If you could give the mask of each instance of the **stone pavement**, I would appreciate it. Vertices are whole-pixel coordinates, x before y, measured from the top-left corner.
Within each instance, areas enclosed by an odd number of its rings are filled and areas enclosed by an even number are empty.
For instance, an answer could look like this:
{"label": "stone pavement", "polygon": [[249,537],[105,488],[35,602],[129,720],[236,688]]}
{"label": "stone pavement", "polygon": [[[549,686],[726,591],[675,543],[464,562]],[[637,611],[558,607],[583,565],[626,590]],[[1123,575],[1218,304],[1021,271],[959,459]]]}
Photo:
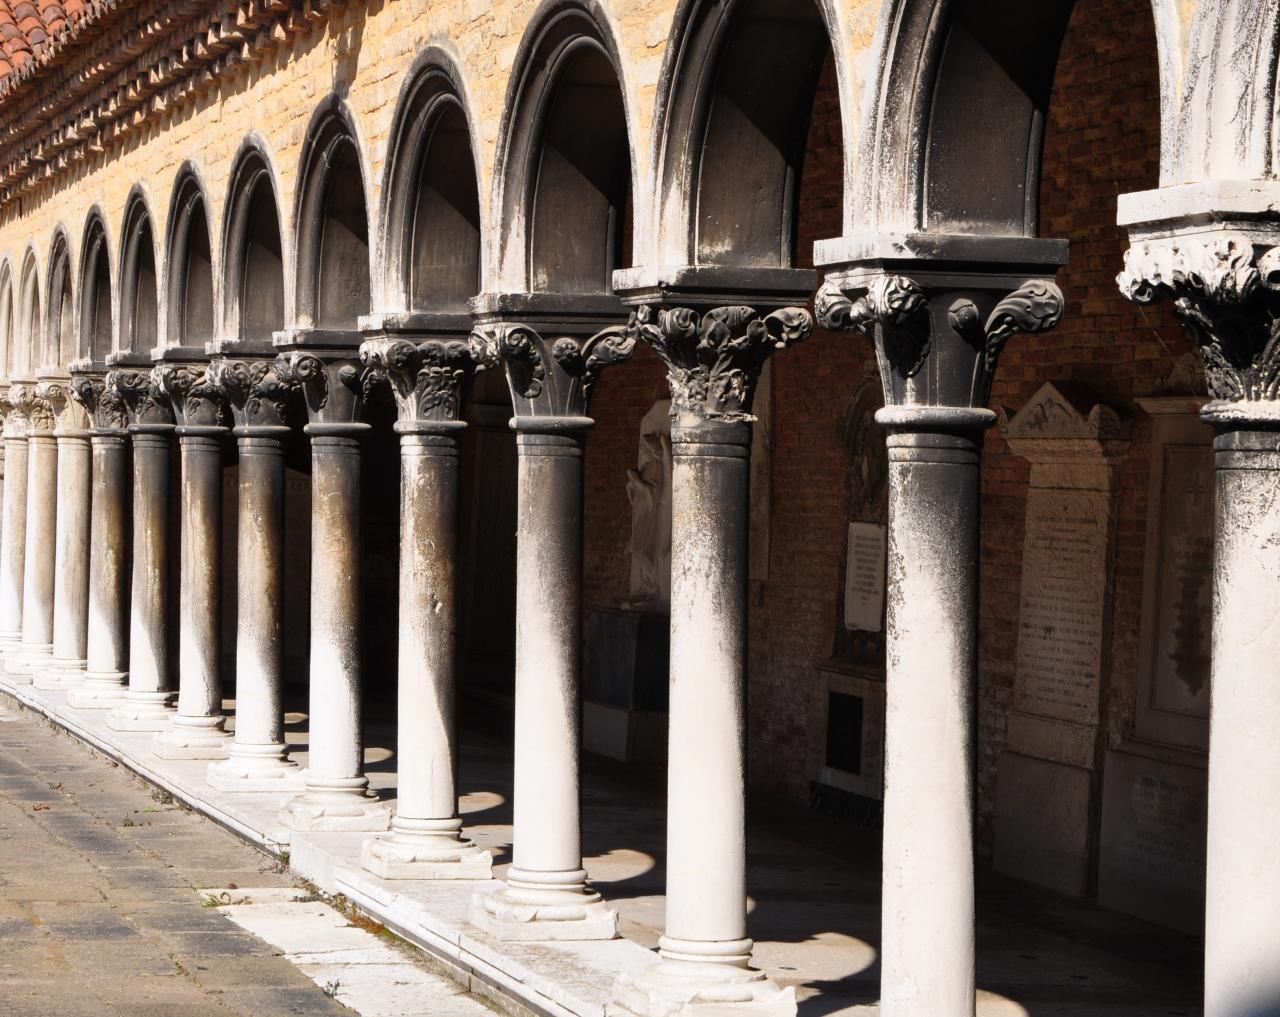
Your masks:
{"label": "stone pavement", "polygon": [[[131,774],[35,718],[0,704],[0,1017],[282,1017],[286,1015],[366,1015],[433,1013],[479,1017],[490,1012],[456,985],[324,905],[307,901],[271,859],[205,818],[184,809]],[[283,954],[293,953],[279,935],[296,942],[300,928],[306,931],[300,968]],[[221,887],[232,907],[214,907],[198,890]],[[257,907],[246,907],[243,887],[252,887]],[[405,1007],[410,995],[423,1005]],[[245,930],[262,931],[271,943]]]}

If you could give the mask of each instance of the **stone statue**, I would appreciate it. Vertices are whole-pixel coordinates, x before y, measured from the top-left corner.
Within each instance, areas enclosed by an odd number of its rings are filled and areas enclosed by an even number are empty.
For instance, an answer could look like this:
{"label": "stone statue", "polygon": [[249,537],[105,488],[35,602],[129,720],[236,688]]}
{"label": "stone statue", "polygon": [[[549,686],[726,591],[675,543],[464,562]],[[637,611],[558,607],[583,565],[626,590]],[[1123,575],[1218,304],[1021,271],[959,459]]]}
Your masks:
{"label": "stone statue", "polygon": [[637,467],[627,471],[627,495],[632,507],[632,527],[629,549],[632,565],[628,607],[652,610],[667,610],[670,599],[671,526],[671,456],[670,399],[657,400],[642,420]]}

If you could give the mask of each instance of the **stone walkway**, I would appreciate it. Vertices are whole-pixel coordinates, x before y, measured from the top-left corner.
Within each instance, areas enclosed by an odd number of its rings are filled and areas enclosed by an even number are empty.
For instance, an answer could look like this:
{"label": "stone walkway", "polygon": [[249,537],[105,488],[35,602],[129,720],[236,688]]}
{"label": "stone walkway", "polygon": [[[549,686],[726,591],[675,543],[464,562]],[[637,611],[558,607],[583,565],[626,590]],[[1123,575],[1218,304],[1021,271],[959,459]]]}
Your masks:
{"label": "stone walkway", "polygon": [[[491,1013],[450,980],[428,970],[419,957],[302,894],[272,860],[208,820],[175,804],[171,798],[38,720],[0,705],[0,1016],[5,1017],[233,1017],[446,1014],[450,1017],[483,1017]],[[229,907],[217,907],[200,889],[214,888]]]}
{"label": "stone walkway", "polygon": [[[618,973],[635,973],[650,965],[663,922],[665,871],[665,800],[661,782],[589,756],[583,763],[583,837],[585,863],[593,883],[619,912],[621,939],[597,943],[499,944],[469,924],[473,894],[499,885],[380,879],[360,867],[361,834],[289,832],[278,824],[284,794],[224,794],[206,784],[206,762],[155,758],[150,735],[105,729],[103,712],[67,708],[64,693],[9,687],[0,676],[0,704],[27,703],[255,842],[289,850],[290,869],[326,891],[343,896],[439,958],[478,995],[509,997],[554,1017],[603,1017]],[[1198,940],[983,871],[978,879],[978,1017],[1199,1017],[1203,945]],[[796,988],[800,1017],[874,1017],[878,1014],[879,834],[810,814],[766,815],[757,807],[749,831],[749,933],[756,939],[755,961],[778,983]],[[505,876],[510,860],[512,763],[509,734],[467,728],[463,731],[460,805],[469,835],[494,854],[496,877]],[[396,792],[395,728],[371,711],[366,712],[365,759],[372,786],[390,800]],[[287,706],[287,735],[295,761],[307,765],[305,701]]]}

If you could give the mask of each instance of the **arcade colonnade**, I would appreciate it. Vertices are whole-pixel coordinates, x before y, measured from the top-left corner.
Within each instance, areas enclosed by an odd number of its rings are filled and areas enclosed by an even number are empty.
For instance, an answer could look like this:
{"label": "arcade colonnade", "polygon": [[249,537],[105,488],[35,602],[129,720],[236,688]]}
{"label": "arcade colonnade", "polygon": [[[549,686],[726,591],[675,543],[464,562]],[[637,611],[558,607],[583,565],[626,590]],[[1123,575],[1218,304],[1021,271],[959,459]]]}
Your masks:
{"label": "arcade colonnade", "polygon": [[[843,93],[852,87],[841,11],[826,4],[791,14],[749,2],[682,6],[658,88],[652,186],[637,172],[610,25],[593,4],[548,4],[519,44],[499,134],[493,195],[480,196],[463,75],[444,51],[427,50],[404,80],[376,206],[356,117],[339,93],[317,106],[302,144],[293,231],[283,228],[274,156],[260,136],[245,138],[216,217],[196,162],[181,168],[162,236],[139,185],[117,233],[94,206],[77,240],[63,227],[0,267],[0,316],[8,326],[0,618],[3,667],[14,680],[65,691],[72,708],[108,711],[112,727],[154,732],[157,755],[209,760],[208,782],[224,791],[291,790],[280,820],[291,829],[367,831],[362,864],[384,878],[488,879],[492,859],[468,841],[457,811],[455,699],[459,456],[474,373],[501,370],[509,386],[518,451],[514,865],[497,893],[477,895],[471,921],[500,940],[591,939],[617,935],[617,918],[582,869],[578,770],[584,455],[595,383],[647,344],[666,365],[672,403],[673,494],[667,925],[651,970],[617,983],[611,1012],[657,1017],[682,1009],[794,1014],[795,998],[752,967],[745,892],[745,730],[746,512],[753,392],[764,363],[821,326],[871,338],[884,387],[891,490],[881,1012],[892,1017],[974,1013],[973,781],[980,455],[991,382],[1009,340],[1050,331],[1065,311],[1054,277],[1067,244],[1037,235],[1038,143],[1068,3],[1027,13],[1015,34],[1034,67],[972,42],[992,15],[983,3],[889,1],[880,17],[861,107],[845,100],[845,235],[816,245],[818,272],[796,267],[793,214],[802,126],[824,54],[833,52]],[[1278,16],[1245,3],[1202,4],[1189,25],[1158,1],[1164,152],[1159,190],[1121,197],[1119,216],[1133,238],[1118,283],[1133,301],[1169,299],[1204,351],[1218,468],[1205,1013],[1248,1017],[1280,999],[1280,868],[1272,864],[1280,801],[1278,646],[1280,421],[1278,186],[1272,132]],[[370,793],[363,770],[360,707],[360,480],[368,398],[380,386],[394,397],[400,447],[399,792],[393,808]],[[309,766],[301,774],[284,747],[282,703],[283,465],[292,424],[302,422],[312,463]],[[220,576],[221,463],[232,441],[239,459],[238,575]],[[220,596],[237,598],[234,737],[221,714]],[[749,85],[782,31],[790,48],[775,77]],[[176,530],[168,502],[174,445],[181,456]],[[977,133],[986,151],[978,173],[965,138]],[[181,591],[165,588],[175,556]]]}

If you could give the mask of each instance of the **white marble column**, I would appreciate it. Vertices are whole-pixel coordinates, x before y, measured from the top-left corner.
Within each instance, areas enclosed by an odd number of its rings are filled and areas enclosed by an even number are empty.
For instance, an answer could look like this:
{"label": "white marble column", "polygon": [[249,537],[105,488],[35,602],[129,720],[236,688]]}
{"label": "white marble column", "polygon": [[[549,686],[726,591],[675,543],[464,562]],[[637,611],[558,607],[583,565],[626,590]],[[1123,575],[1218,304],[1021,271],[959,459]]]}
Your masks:
{"label": "white marble column", "polygon": [[89,574],[89,599],[86,664],[83,682],[68,691],[68,705],[80,709],[115,708],[124,697],[127,688],[130,482],[127,416],[120,396],[106,387],[106,369],[85,360],[71,364],[72,394],[88,412],[91,422],[91,504]]}
{"label": "white marble column", "polygon": [[631,356],[635,343],[622,328],[608,328],[584,339],[568,336],[547,338],[525,323],[483,322],[473,334],[472,344],[481,363],[504,366],[512,394],[518,455],[517,498],[516,650],[512,865],[500,890],[476,895],[470,921],[494,937],[509,940],[585,940],[613,938],[617,933],[617,915],[589,885],[582,862],[579,760],[581,744],[582,471],[591,389],[601,369]]}
{"label": "white marble column", "polygon": [[106,725],[117,730],[161,732],[169,727],[174,697],[169,638],[169,592],[170,558],[169,495],[174,423],[171,411],[153,383],[150,368],[142,366],[142,356],[127,354],[108,359],[113,365],[106,384],[120,395],[128,414],[132,464],[131,578],[130,582],[128,687],[123,701],[109,715]]}
{"label": "white marble column", "polygon": [[42,382],[42,387],[54,413],[56,424],[54,433],[58,446],[52,649],[51,658],[43,670],[33,674],[34,685],[43,690],[68,689],[82,682],[86,663],[90,537],[91,458],[89,420],[84,409],[72,396],[68,380]]}
{"label": "white marble column", "polygon": [[748,307],[719,307],[701,313],[685,308],[658,309],[646,306],[636,310],[631,328],[666,364],[672,396],[672,546],[666,917],[657,963],[639,975],[620,977],[609,1011],[648,1017],[680,1013],[756,1013],[786,1017],[795,1013],[794,990],[779,987],[751,965],[753,943],[747,933],[745,796],[746,792],[746,646],[751,405],[760,370],[771,351],[806,339],[812,326],[807,312],[792,307],[763,315]]}
{"label": "white marble column", "polygon": [[397,794],[391,836],[366,839],[362,848],[362,866],[385,879],[490,879],[493,858],[464,837],[458,811],[455,688],[456,678],[458,461],[464,423],[459,418],[463,387],[473,365],[466,341],[431,339],[416,343],[402,337],[367,340],[361,347],[362,362],[379,379],[387,382],[396,397],[401,461],[397,755]]}
{"label": "white marble column", "polygon": [[28,418],[34,394],[31,385],[16,380],[11,384],[7,394],[8,410],[4,423],[5,464],[3,510],[3,524],[0,528],[0,654],[5,658],[17,649],[22,637],[23,605],[23,587],[25,567],[28,466]]}
{"label": "white marble column", "polygon": [[1064,243],[1048,240],[1019,241],[1012,253],[994,240],[987,262],[976,237],[951,252],[941,243],[921,244],[932,256],[837,262],[817,299],[817,310],[825,328],[859,331],[873,338],[887,403],[875,418],[887,432],[890,496],[886,628],[886,709],[881,951],[881,1013],[887,1017],[972,1016],[975,1011],[975,931],[973,869],[973,804],[976,763],[977,650],[980,462],[983,430],[996,420],[986,405],[999,354],[1014,333],[1039,333],[1056,325],[1064,305],[1051,276],[1065,257]]}
{"label": "white marble column", "polygon": [[273,373],[271,360],[248,361],[217,358],[210,363],[206,382],[230,406],[238,449],[237,615],[235,736],[226,760],[210,764],[207,781],[218,790],[252,792],[289,790],[298,784],[302,772],[287,755],[283,726],[284,456],[289,430],[286,424],[286,390]]}
{"label": "white marble column", "polygon": [[1216,491],[1206,871],[1205,956],[1205,1017],[1263,1017],[1280,1011],[1280,755],[1276,734],[1280,727],[1280,627],[1276,623],[1280,591],[1280,352],[1280,247],[1276,247],[1276,208],[1280,206],[1280,186],[1272,181],[1238,189],[1193,186],[1121,197],[1121,224],[1128,223],[1131,242],[1118,283],[1126,296],[1142,305],[1166,298],[1203,352],[1210,400],[1200,414],[1215,430]]}
{"label": "white marble column", "polygon": [[26,549],[24,557],[22,635],[19,645],[5,656],[6,671],[15,682],[29,684],[33,679],[33,672],[41,670],[48,663],[52,647],[54,558],[57,480],[57,447],[52,409],[37,382],[28,414],[28,466],[26,520]]}
{"label": "white marble column", "polygon": [[362,554],[360,524],[361,443],[370,425],[359,421],[362,402],[362,371],[353,349],[302,349],[281,353],[274,372],[284,383],[300,387],[306,399],[309,421],[305,428],[311,444],[312,484],[311,628],[308,757],[304,791],[285,805],[280,814],[282,824],[293,830],[382,831],[389,827],[391,812],[369,787],[363,757],[361,631]]}

